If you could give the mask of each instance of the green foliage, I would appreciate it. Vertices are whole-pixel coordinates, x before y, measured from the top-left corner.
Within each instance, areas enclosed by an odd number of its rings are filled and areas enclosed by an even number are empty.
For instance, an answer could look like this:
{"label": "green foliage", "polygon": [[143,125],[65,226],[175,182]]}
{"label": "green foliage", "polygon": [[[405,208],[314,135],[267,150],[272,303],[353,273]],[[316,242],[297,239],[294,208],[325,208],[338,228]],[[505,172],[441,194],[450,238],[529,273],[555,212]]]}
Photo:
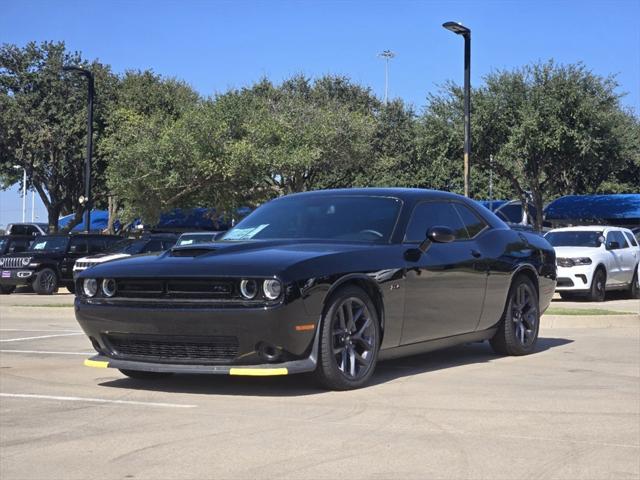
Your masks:
{"label": "green foliage", "polygon": [[[15,164],[27,169],[29,185],[36,189],[48,210],[50,227],[57,228],[58,216],[74,212],[81,213],[82,208],[77,201],[83,192],[83,167],[86,144],[86,105],[87,85],[85,79],[77,75],[61,73],[62,65],[76,65],[91,69],[94,73],[96,85],[94,134],[99,139],[105,127],[105,113],[114,95],[116,79],[110,72],[109,68],[97,62],[90,63],[82,59],[81,54],[67,52],[63,43],[45,42],[39,45],[32,42],[21,48],[7,44],[0,46],[0,181],[3,189],[21,180],[21,172],[12,168]],[[103,175],[106,160],[97,154],[94,159],[94,192],[99,205],[104,184]]]}

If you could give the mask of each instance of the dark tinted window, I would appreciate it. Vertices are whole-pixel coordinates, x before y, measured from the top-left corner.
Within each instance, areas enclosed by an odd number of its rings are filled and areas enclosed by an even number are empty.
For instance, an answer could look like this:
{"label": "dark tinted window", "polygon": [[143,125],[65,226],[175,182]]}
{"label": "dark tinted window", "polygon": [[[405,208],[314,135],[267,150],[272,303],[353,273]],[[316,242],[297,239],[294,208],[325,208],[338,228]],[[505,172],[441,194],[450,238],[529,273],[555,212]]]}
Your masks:
{"label": "dark tinted window", "polygon": [[99,238],[90,238],[89,241],[89,248],[91,253],[99,253],[105,250],[106,246],[106,244],[105,239]]}
{"label": "dark tinted window", "polygon": [[425,239],[427,230],[434,226],[444,226],[452,229],[457,239],[465,239],[469,238],[468,234],[459,216],[451,203],[447,202],[426,202],[417,205],[414,210],[405,235],[405,242],[421,242]]}
{"label": "dark tinted window", "polygon": [[318,195],[290,196],[275,200],[261,206],[225,234],[221,241],[238,241],[272,239],[301,239],[373,242],[384,243],[388,242],[395,226],[401,203],[398,199],[386,197],[324,194]]}
{"label": "dark tinted window", "polygon": [[620,249],[628,248],[627,242],[622,232],[618,231],[612,231],[607,234],[606,244],[611,250],[610,246],[611,242],[617,242]]}
{"label": "dark tinted window", "polygon": [[148,241],[142,250],[141,253],[145,253],[156,252],[162,251],[163,249],[162,241],[159,239],[153,239]]}
{"label": "dark tinted window", "polygon": [[599,231],[585,231],[583,230],[579,231],[552,231],[546,234],[544,237],[552,246],[557,247],[565,246],[586,247],[600,247],[599,237],[603,234]]}
{"label": "dark tinted window", "polygon": [[468,233],[471,238],[475,237],[479,233],[487,226],[485,222],[469,208],[467,206],[460,204],[454,204],[454,208],[457,210]]}
{"label": "dark tinted window", "polygon": [[87,239],[80,237],[72,237],[70,241],[69,252],[72,253],[88,253]]}
{"label": "dark tinted window", "polygon": [[638,244],[634,236],[629,232],[624,232],[624,233],[628,240],[630,244],[634,246],[638,246]]}

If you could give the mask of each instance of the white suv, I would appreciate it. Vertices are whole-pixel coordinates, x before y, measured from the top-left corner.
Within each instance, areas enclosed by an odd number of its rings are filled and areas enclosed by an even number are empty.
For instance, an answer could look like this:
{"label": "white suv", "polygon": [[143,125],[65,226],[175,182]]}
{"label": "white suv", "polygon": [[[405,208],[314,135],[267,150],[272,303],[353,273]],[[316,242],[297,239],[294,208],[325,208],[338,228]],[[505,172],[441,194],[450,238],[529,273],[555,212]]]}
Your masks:
{"label": "white suv", "polygon": [[640,248],[634,235],[630,230],[618,227],[594,226],[557,228],[544,235],[556,251],[557,275],[557,290],[563,298],[570,298],[577,294],[586,294],[593,301],[603,301],[608,290],[627,290],[632,298],[640,298],[639,278],[640,272]]}

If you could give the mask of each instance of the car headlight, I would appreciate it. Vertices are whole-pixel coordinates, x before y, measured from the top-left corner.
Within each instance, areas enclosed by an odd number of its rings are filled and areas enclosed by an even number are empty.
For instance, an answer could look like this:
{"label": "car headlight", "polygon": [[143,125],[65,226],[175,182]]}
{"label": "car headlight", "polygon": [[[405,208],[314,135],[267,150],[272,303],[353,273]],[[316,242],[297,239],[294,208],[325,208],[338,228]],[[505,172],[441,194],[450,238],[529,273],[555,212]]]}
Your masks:
{"label": "car headlight", "polygon": [[274,300],[278,298],[282,291],[282,285],[280,281],[274,279],[264,280],[263,287],[263,292],[265,297],[270,300]]}
{"label": "car headlight", "polygon": [[21,259],[22,266],[27,266],[31,262],[32,258],[30,257],[25,257]]}
{"label": "car headlight", "polygon": [[88,278],[83,280],[83,290],[85,295],[89,297],[92,297],[96,295],[98,288],[98,283],[96,279],[90,278]]}
{"label": "car headlight", "polygon": [[589,265],[593,262],[592,261],[589,257],[582,257],[578,258],[574,258],[572,259],[575,265]]}
{"label": "car headlight", "polygon": [[246,299],[254,299],[258,292],[258,286],[256,280],[245,280],[240,281],[240,292],[242,296]]}
{"label": "car headlight", "polygon": [[102,292],[103,292],[105,296],[110,298],[114,296],[116,292],[117,288],[117,284],[115,280],[116,279],[104,279],[102,282]]}

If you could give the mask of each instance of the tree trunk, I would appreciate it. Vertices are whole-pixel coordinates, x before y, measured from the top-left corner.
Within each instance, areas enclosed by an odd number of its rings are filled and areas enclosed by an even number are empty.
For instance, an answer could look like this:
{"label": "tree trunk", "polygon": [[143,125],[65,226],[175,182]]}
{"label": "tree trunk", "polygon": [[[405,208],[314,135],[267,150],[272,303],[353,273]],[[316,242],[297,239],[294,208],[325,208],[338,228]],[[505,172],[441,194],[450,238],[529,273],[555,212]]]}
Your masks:
{"label": "tree trunk", "polygon": [[58,223],[60,212],[60,207],[54,204],[50,204],[47,206],[48,220],[48,225],[49,233],[56,233],[58,230]]}
{"label": "tree trunk", "polygon": [[115,196],[109,194],[108,199],[108,217],[107,234],[115,234],[114,226],[115,220],[115,216],[117,212],[117,200]]}

